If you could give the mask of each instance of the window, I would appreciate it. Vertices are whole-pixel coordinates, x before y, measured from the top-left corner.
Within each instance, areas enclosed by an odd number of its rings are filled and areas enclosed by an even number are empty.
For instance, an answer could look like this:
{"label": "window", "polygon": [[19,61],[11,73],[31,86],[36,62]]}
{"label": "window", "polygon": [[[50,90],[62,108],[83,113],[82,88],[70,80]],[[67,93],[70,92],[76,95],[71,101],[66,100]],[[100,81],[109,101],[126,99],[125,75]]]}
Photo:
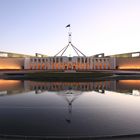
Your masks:
{"label": "window", "polygon": [[59,62],[59,58],[56,58],[56,62],[58,63]]}
{"label": "window", "polygon": [[80,58],[78,58],[78,62],[80,62]]}
{"label": "window", "polygon": [[69,57],[69,61],[72,61],[72,59],[73,58]]}

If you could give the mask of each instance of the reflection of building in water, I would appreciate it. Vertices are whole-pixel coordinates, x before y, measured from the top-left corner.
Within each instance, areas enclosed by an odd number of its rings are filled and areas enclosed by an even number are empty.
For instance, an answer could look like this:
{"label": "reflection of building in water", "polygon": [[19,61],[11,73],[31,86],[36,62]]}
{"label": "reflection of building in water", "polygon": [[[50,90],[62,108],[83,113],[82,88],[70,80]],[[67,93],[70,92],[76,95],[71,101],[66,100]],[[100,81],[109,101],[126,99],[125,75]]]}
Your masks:
{"label": "reflection of building in water", "polygon": [[6,80],[0,79],[0,96],[11,95],[13,95],[23,93],[27,91],[29,91],[24,84],[25,82],[26,84],[26,82],[19,80]]}
{"label": "reflection of building in water", "polygon": [[90,91],[94,90],[98,91],[105,90],[116,90],[116,82],[114,81],[104,81],[88,82],[42,82],[30,81],[26,81],[29,83],[25,85],[29,85],[28,86],[27,88],[31,90],[35,90],[36,92],[37,93],[41,91],[46,91],[44,90],[53,91],[62,91],[69,90],[86,91]]}
{"label": "reflection of building in water", "polygon": [[140,80],[118,80],[117,83],[117,88],[122,89],[129,89],[127,88],[132,89],[140,89]]}
{"label": "reflection of building in water", "polygon": [[133,90],[132,93],[132,95],[136,96],[140,96],[140,90]]}
{"label": "reflection of building in water", "polygon": [[116,88],[117,90],[116,91],[121,93],[125,93],[133,95],[140,95],[140,80],[118,80],[116,83]]}
{"label": "reflection of building in water", "polygon": [[81,91],[94,91],[102,93],[104,93],[105,90],[109,91],[113,91],[121,93],[125,93],[133,95],[139,95],[140,93],[140,80],[119,80],[105,81],[79,82],[47,82],[29,81],[11,80],[0,80],[0,96],[9,94],[10,95],[22,93],[29,91],[35,91],[36,93],[40,93],[44,91],[57,91],[57,93],[62,93],[62,90],[66,95],[67,93],[67,91],[77,91],[76,93],[80,92]]}
{"label": "reflection of building in water", "polygon": [[18,80],[2,80],[1,78],[0,83],[0,95],[3,96],[1,95],[12,94],[21,93],[24,89],[24,84],[23,86],[24,83],[22,81]]}
{"label": "reflection of building in water", "polygon": [[[24,84],[26,88],[26,90],[35,90],[36,93],[40,93],[47,90],[48,91],[67,91],[71,90],[80,91],[96,91],[102,93],[104,93],[105,90],[118,92],[121,93],[133,94],[133,90],[139,90],[140,92],[140,80],[112,80],[110,81],[104,81],[80,82],[46,82],[30,81],[26,81],[26,84]],[[138,92],[135,91],[134,93],[135,95],[137,94],[138,96]]]}
{"label": "reflection of building in water", "polygon": [[65,121],[69,124],[71,123],[72,115],[72,107],[73,103],[76,99],[80,97],[80,94],[81,96],[83,92],[79,91],[78,93],[78,91],[68,90],[63,92],[61,90],[60,94],[58,91],[57,95],[59,96],[67,102],[68,106],[68,114],[66,118],[65,117]]}

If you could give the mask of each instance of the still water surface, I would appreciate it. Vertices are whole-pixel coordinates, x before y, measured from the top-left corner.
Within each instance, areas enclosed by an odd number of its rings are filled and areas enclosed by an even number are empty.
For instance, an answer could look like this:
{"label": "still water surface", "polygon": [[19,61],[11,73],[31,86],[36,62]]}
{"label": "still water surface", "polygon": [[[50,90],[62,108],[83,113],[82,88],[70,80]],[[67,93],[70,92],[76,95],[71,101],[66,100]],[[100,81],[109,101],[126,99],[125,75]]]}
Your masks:
{"label": "still water surface", "polygon": [[105,81],[83,82],[41,82],[31,81],[9,80],[0,80],[0,134],[13,135],[36,136],[99,136],[118,135],[133,134],[140,133],[140,80],[119,80]]}

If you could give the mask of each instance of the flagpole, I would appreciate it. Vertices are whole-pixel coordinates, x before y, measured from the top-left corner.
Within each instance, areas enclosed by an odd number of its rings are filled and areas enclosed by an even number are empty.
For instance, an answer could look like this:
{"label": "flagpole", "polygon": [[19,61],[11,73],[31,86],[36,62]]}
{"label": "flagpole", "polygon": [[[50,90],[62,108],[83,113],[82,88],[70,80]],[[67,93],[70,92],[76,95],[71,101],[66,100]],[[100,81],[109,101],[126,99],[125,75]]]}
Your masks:
{"label": "flagpole", "polygon": [[72,35],[71,30],[71,26],[69,24],[68,28],[69,26],[69,30],[68,35],[69,35],[68,39],[68,43],[71,44],[71,33]]}
{"label": "flagpole", "polygon": [[[83,53],[72,44],[72,38],[71,25],[69,24],[64,28],[69,28],[68,31],[68,45],[65,47],[54,56],[55,57],[60,54],[60,52],[62,57],[63,55],[66,51],[68,48],[69,47],[71,46],[74,51],[75,51],[78,56],[81,56],[78,54],[84,55],[82,56],[86,57]],[[61,52],[62,52],[63,53],[61,53]]]}
{"label": "flagpole", "polygon": [[71,26],[69,26],[69,34],[71,31]]}

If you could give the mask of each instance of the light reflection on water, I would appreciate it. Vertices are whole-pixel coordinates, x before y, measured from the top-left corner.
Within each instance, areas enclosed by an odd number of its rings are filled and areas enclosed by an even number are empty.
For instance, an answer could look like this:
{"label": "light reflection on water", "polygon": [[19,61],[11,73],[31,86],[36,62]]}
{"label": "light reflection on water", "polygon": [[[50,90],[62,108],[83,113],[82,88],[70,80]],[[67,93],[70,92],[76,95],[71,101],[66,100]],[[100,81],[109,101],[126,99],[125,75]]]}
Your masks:
{"label": "light reflection on water", "polygon": [[83,82],[43,82],[31,81],[9,80],[0,80],[0,134],[16,135],[55,136],[99,136],[110,135],[131,134],[140,133],[140,107],[140,80],[119,80],[105,81]]}

